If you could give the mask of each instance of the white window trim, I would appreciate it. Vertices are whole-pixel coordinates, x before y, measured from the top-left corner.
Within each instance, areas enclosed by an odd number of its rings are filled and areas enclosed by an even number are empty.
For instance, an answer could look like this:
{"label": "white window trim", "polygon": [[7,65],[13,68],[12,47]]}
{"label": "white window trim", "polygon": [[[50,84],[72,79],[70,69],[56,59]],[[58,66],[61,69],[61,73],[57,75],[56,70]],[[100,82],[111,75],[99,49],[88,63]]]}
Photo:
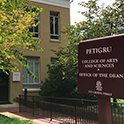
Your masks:
{"label": "white window trim", "polygon": [[[58,15],[59,16],[54,16],[50,14],[50,17],[54,18],[53,19],[53,33],[52,35],[50,31],[50,40],[59,40],[60,38],[60,13],[58,12],[57,11]],[[58,34],[55,34],[55,18],[58,18]],[[58,36],[58,39],[51,38],[51,36]],[[52,12],[51,10],[50,12]],[[50,30],[51,30],[51,29],[50,28]]]}

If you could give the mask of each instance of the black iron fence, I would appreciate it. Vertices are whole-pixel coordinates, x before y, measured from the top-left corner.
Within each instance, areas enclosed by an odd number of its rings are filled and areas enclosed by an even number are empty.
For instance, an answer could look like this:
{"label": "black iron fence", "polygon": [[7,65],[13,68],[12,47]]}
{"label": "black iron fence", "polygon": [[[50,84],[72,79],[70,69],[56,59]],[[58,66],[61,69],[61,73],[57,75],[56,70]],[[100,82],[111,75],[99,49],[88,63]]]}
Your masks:
{"label": "black iron fence", "polygon": [[113,124],[124,124],[124,103],[119,103],[113,102],[112,105],[112,120]]}
{"label": "black iron fence", "polygon": [[[20,95],[19,98],[19,111],[22,112],[26,112],[33,115],[34,116],[39,116],[37,117],[48,119],[52,121],[53,120],[57,120],[63,124],[98,124],[98,114],[97,116],[98,110],[97,101],[81,99],[64,98],[54,97],[49,97],[45,96],[41,97],[35,96],[30,96]],[[111,104],[112,108],[112,124],[124,124],[124,103],[113,103]]]}
{"label": "black iron fence", "polygon": [[29,112],[27,113],[34,115],[32,116],[37,116],[41,118],[46,118],[52,121],[53,120],[57,120],[62,123],[65,124],[98,124],[97,107],[97,101],[86,100],[82,99],[62,98],[56,97],[47,97],[29,96],[25,97],[24,95],[20,95],[19,98],[19,111],[22,112]]}

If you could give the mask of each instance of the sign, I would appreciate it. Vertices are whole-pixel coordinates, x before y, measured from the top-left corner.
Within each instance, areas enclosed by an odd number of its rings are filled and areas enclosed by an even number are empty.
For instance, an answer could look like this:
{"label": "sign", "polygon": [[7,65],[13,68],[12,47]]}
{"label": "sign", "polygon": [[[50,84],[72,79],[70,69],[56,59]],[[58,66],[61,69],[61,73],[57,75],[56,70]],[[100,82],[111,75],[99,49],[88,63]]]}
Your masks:
{"label": "sign", "polygon": [[13,72],[13,81],[20,81],[20,72]]}
{"label": "sign", "polygon": [[81,41],[78,47],[78,85],[79,93],[82,93],[95,95],[99,95],[116,98],[124,98],[124,34],[119,35],[93,39],[91,40]]}

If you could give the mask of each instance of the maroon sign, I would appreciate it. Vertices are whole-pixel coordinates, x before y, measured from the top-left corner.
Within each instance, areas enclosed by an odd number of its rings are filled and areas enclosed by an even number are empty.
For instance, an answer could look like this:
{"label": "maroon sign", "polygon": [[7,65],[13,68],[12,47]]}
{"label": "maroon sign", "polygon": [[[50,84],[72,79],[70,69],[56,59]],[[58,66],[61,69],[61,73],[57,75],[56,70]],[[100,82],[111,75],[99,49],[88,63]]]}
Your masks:
{"label": "maroon sign", "polygon": [[79,84],[78,85],[79,93],[91,94],[95,95],[99,95],[116,98],[124,98],[124,34],[122,34],[120,35],[112,36],[94,39],[91,40],[81,41],[78,47],[78,71],[78,80]]}

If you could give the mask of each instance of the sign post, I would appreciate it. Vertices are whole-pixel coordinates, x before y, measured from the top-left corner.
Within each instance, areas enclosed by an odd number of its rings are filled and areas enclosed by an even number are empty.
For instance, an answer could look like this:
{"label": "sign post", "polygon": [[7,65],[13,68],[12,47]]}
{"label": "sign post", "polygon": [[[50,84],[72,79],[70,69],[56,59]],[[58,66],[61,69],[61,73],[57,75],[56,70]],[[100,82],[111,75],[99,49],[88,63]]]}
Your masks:
{"label": "sign post", "polygon": [[111,124],[111,105],[110,98],[108,98],[104,96],[98,96],[98,119],[99,117],[98,121],[99,119],[99,124]]}
{"label": "sign post", "polygon": [[81,41],[78,47],[78,87],[79,93],[95,95],[99,96],[98,97],[98,108],[99,108],[98,112],[99,120],[99,124],[111,124],[111,107],[110,98],[117,98],[124,99],[124,89],[123,91],[124,83],[124,33],[120,35],[112,36],[94,39],[91,40]]}

